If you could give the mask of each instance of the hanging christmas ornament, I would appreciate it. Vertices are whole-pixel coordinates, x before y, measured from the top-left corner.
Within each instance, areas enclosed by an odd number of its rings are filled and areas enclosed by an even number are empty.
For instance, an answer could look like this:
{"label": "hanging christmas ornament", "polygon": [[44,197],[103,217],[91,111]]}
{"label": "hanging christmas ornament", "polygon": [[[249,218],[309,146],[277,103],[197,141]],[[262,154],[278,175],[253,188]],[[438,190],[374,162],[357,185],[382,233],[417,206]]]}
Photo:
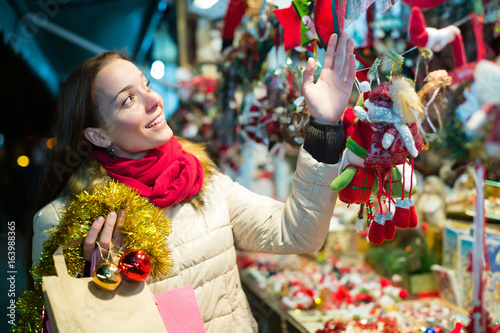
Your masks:
{"label": "hanging christmas ornament", "polygon": [[121,282],[121,276],[119,271],[118,266],[110,262],[104,262],[95,268],[93,276],[93,280],[96,285],[103,289],[110,290],[115,290]]}
{"label": "hanging christmas ornament", "polygon": [[383,243],[385,234],[385,225],[387,217],[383,214],[377,212],[374,219],[370,224],[368,231],[368,240],[373,244],[379,245]]}
{"label": "hanging christmas ornament", "polygon": [[[404,228],[415,228],[418,222],[411,194],[416,192],[416,184],[413,168],[413,159],[425,150],[418,128],[424,112],[418,96],[409,80],[395,75],[390,82],[385,82],[370,90],[371,85],[367,82],[359,84],[360,90],[360,97],[355,108],[346,110],[343,120],[347,139],[346,148],[341,165],[341,173],[331,184],[331,190],[339,192],[339,199],[348,204],[364,204],[369,202],[372,193],[377,193],[379,210],[372,221],[368,220],[368,241],[374,244],[380,244],[385,240],[393,240],[395,233],[395,227]],[[412,161],[405,172],[408,156]],[[400,60],[395,58],[395,68],[399,67]],[[397,198],[396,207],[392,206],[394,201],[392,198]],[[361,228],[361,223],[357,223],[357,228]]]}
{"label": "hanging christmas ornament", "polygon": [[447,70],[436,70],[427,74],[424,80],[425,83],[418,92],[418,95],[423,106],[426,118],[426,122],[422,124],[424,131],[431,131],[436,134],[438,131],[443,131],[443,123],[444,111],[446,108],[448,101],[449,92],[450,88],[449,87],[452,83],[452,77],[448,75]]}
{"label": "hanging christmas ornament", "polygon": [[[102,248],[99,242],[96,243],[98,247],[101,258],[104,262],[99,265],[95,269],[93,273],[93,280],[96,285],[101,288],[107,290],[115,290],[121,282],[121,276],[119,271],[118,266],[111,262],[111,251],[106,250]],[[103,255],[103,251],[107,253],[106,259]],[[95,258],[93,258],[94,263]]]}
{"label": "hanging christmas ornament", "polygon": [[394,239],[396,230],[393,221],[393,212],[388,212],[387,214],[385,223],[384,228],[384,239],[389,241]]}
{"label": "hanging christmas ornament", "polygon": [[123,254],[119,261],[118,267],[119,271],[126,280],[130,282],[137,282],[145,280],[148,276],[151,271],[151,262],[149,256],[143,251],[136,249],[135,250],[131,250]]}

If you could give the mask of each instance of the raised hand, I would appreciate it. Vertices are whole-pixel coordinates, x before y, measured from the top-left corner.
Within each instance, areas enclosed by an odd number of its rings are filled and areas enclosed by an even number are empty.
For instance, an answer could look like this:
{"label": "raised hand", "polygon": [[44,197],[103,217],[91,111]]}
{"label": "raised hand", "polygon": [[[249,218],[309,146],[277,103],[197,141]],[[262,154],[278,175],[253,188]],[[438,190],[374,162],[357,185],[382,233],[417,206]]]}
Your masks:
{"label": "raised hand", "polygon": [[348,39],[346,32],[343,32],[338,39],[337,34],[333,34],[330,38],[328,45],[323,68],[319,77],[316,83],[313,82],[313,78],[315,69],[315,62],[313,58],[309,58],[303,76],[302,93],[306,101],[311,115],[321,122],[326,123],[337,123],[345,110],[351,94],[355,76],[356,63],[354,53],[354,43],[352,39]]}

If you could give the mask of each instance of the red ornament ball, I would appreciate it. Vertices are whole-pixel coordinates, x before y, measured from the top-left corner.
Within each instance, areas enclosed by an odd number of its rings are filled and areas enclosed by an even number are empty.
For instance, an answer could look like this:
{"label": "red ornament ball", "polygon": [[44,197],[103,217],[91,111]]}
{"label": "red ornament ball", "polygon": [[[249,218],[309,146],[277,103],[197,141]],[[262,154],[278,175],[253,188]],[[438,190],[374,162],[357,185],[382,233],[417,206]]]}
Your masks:
{"label": "red ornament ball", "polygon": [[122,256],[119,261],[118,267],[120,272],[125,279],[130,282],[137,282],[145,280],[151,272],[151,261],[148,255],[142,250],[135,249],[126,252]]}

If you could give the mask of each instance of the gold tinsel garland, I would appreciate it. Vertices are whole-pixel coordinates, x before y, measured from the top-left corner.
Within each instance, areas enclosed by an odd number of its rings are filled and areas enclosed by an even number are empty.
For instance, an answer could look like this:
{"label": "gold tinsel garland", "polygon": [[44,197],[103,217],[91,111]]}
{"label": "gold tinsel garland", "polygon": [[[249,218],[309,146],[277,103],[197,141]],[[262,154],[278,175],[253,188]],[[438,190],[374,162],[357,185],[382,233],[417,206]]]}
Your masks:
{"label": "gold tinsel garland", "polygon": [[[122,227],[122,234],[128,250],[133,249],[140,249],[144,251],[150,256],[152,265],[151,278],[155,281],[166,276],[172,267],[171,254],[167,242],[167,238],[171,231],[170,221],[162,210],[149,202],[147,198],[142,197],[131,188],[123,184],[113,181],[100,188],[95,189],[91,194],[85,191],[69,199],[60,222],[44,245],[40,261],[32,268],[31,273],[37,286],[34,290],[24,291],[17,302],[16,306],[19,322],[13,327],[11,332],[38,332],[41,328],[41,309],[44,303],[40,285],[42,276],[56,275],[52,255],[60,245],[82,238],[86,235],[95,219],[99,216],[106,216],[111,211],[117,212],[122,209],[126,212],[126,218]],[[83,273],[84,261],[82,254],[82,244],[67,248],[63,251],[69,275],[78,276]]]}

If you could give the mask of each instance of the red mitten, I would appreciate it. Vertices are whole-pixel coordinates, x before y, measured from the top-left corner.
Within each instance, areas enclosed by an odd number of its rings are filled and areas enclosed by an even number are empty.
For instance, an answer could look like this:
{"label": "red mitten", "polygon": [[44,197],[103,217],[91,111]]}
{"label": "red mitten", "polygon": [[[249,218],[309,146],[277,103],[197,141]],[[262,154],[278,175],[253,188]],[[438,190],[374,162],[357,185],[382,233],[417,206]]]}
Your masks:
{"label": "red mitten", "polygon": [[418,217],[416,211],[415,206],[412,205],[409,210],[410,214],[409,224],[409,228],[413,228],[417,227],[418,221]]}
{"label": "red mitten", "polygon": [[[410,224],[410,207],[412,206],[413,200],[409,199],[396,199],[396,208],[394,213],[393,220],[392,220],[395,226],[399,228],[408,228]],[[410,203],[411,200],[411,205]]]}
{"label": "red mitten", "polygon": [[368,240],[372,243],[376,245],[378,245],[382,244],[384,240],[385,228],[385,222],[386,216],[382,214],[378,213],[376,213],[375,217],[371,223],[370,224],[368,232]]}
{"label": "red mitten", "polygon": [[384,228],[384,236],[385,240],[393,240],[395,236],[395,226],[392,220],[393,218],[393,214],[392,212],[388,212],[385,223]]}

